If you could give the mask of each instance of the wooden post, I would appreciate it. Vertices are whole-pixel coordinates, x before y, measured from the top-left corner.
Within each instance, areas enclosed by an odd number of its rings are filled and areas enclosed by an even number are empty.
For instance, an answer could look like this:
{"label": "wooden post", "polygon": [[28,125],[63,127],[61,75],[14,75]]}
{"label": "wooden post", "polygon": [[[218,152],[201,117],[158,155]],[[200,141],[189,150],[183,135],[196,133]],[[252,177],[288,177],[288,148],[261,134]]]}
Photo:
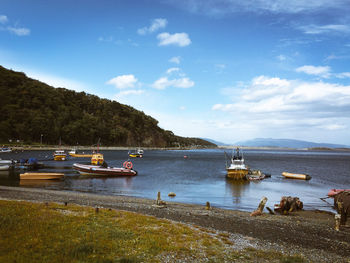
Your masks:
{"label": "wooden post", "polygon": [[338,231],[339,231],[340,226],[340,222],[341,216],[340,214],[336,214],[335,217],[335,230]]}
{"label": "wooden post", "polygon": [[157,195],[157,202],[156,200],[157,205],[160,205],[161,197],[160,190]]}
{"label": "wooden post", "polygon": [[257,210],[253,211],[250,215],[251,216],[256,216],[261,215],[267,201],[267,197],[263,197],[260,202],[258,207]]}
{"label": "wooden post", "polygon": [[210,204],[207,200],[206,205],[206,210],[210,210]]}
{"label": "wooden post", "polygon": [[99,213],[99,208],[97,206],[95,209],[95,213]]}

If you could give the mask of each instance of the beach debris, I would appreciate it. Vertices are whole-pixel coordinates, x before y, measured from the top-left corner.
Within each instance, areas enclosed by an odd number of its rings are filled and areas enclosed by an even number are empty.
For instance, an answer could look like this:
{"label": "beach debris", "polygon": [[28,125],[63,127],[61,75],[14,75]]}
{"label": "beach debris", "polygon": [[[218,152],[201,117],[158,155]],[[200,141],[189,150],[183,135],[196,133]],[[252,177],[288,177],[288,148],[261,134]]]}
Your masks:
{"label": "beach debris", "polygon": [[97,207],[96,206],[95,211],[96,214],[99,213],[99,207]]}
{"label": "beach debris", "polygon": [[266,207],[267,211],[268,210],[270,214],[275,215],[274,211],[269,207]]}
{"label": "beach debris", "polygon": [[335,214],[335,230],[338,231],[339,231],[340,227],[341,215],[339,214]]}
{"label": "beach debris", "polygon": [[280,203],[275,205],[275,206],[274,210],[282,214],[287,214],[290,212],[301,210],[303,209],[303,202],[297,197],[286,196],[282,196]]}
{"label": "beach debris", "polygon": [[161,195],[160,190],[157,194],[157,198],[156,203],[154,206],[155,207],[161,208],[165,207],[166,203],[165,201],[161,200]]}
{"label": "beach debris", "polygon": [[169,192],[168,195],[170,197],[175,197],[177,195],[173,192]]}
{"label": "beach debris", "polygon": [[347,217],[350,216],[350,191],[342,191],[334,196],[334,205],[337,211],[340,216],[340,225],[345,225],[347,220]]}
{"label": "beach debris", "polygon": [[208,200],[206,203],[206,210],[210,210],[211,206],[210,207],[210,202]]}
{"label": "beach debris", "polygon": [[262,215],[262,212],[265,206],[268,199],[266,198],[268,197],[263,197],[260,202],[258,208],[249,215],[252,216],[257,216]]}
{"label": "beach debris", "polygon": [[64,205],[67,206],[68,204],[68,202],[64,202]]}

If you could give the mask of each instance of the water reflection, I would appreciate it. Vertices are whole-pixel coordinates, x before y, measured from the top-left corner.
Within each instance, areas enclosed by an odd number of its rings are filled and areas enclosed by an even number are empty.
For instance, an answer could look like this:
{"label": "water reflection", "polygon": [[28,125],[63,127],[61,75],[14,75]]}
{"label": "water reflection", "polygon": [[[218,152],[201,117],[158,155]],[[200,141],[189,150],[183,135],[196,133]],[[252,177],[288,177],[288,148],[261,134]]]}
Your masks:
{"label": "water reflection", "polygon": [[248,190],[250,182],[246,180],[234,180],[227,178],[226,181],[226,191],[229,191],[233,198],[233,203],[237,204],[241,203],[241,198],[244,194],[243,193],[247,190]]}

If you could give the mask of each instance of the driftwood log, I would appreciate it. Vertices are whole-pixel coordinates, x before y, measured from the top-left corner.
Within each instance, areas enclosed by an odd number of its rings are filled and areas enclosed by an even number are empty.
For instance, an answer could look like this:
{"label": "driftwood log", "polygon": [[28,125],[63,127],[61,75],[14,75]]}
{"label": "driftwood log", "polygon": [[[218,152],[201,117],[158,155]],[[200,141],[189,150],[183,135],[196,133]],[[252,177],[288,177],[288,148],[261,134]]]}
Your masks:
{"label": "driftwood log", "polygon": [[267,201],[267,197],[263,197],[260,202],[258,207],[257,210],[253,211],[250,215],[251,216],[256,216],[261,215],[263,210],[265,206]]}
{"label": "driftwood log", "polygon": [[340,218],[340,225],[345,225],[347,220],[347,217],[350,216],[350,191],[343,191],[334,196],[334,205],[338,213],[341,217]]}
{"label": "driftwood log", "polygon": [[284,196],[281,199],[280,203],[275,209],[275,211],[280,213],[283,214],[287,214],[294,211],[302,210],[303,208],[303,203],[298,197]]}

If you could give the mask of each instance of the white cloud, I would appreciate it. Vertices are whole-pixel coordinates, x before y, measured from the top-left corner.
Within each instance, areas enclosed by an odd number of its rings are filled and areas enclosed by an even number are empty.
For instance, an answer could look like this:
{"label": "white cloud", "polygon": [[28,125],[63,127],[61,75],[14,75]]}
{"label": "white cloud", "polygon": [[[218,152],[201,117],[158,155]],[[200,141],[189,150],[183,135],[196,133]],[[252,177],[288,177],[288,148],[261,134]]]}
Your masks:
{"label": "white cloud", "polygon": [[123,75],[113,78],[106,82],[106,84],[114,85],[116,88],[121,89],[134,88],[138,81],[136,77],[134,75],[130,74],[128,75]]}
{"label": "white cloud", "polygon": [[286,56],[282,55],[280,55],[276,57],[279,61],[285,61],[287,59]]}
{"label": "white cloud", "polygon": [[8,31],[18,36],[25,36],[30,35],[30,29],[25,28],[21,28],[13,27],[10,26],[6,28],[7,30]]}
{"label": "white cloud", "polygon": [[248,1],[234,0],[190,0],[192,1],[184,0],[168,0],[167,2],[191,12],[214,16],[222,15],[231,13],[235,13],[243,11],[250,12],[256,12],[260,13],[264,12],[293,14],[305,12],[312,12],[331,9],[348,9],[348,0],[335,0],[331,1],[325,0],[307,0],[309,1],[299,0],[290,1],[280,0],[252,0]]}
{"label": "white cloud", "polygon": [[144,27],[137,30],[138,34],[142,35],[146,35],[147,34],[152,33],[159,30],[160,29],[165,28],[168,22],[166,19],[162,18],[158,18],[153,20],[150,26],[148,27]]}
{"label": "white cloud", "polygon": [[169,87],[182,88],[189,88],[193,87],[195,83],[193,81],[186,77],[185,78],[171,79],[171,80],[166,77],[161,77],[152,84],[152,87],[156,89],[163,90]]}
{"label": "white cloud", "polygon": [[159,41],[159,46],[174,45],[181,47],[187,46],[191,44],[191,41],[187,33],[180,33],[170,34],[166,32],[162,33],[159,33],[157,37]]}
{"label": "white cloud", "polygon": [[0,15],[0,23],[3,24],[7,23],[8,21],[8,20],[7,16],[3,15]]}
{"label": "white cloud", "polygon": [[299,26],[298,29],[302,31],[306,34],[317,35],[315,34],[334,33],[350,33],[350,27],[349,25],[337,24],[330,24],[328,25],[311,25]]}
{"label": "white cloud", "polygon": [[169,58],[169,62],[177,64],[180,64],[181,60],[181,57],[179,56],[174,56],[176,57],[172,57],[170,60]]}
{"label": "white cloud", "polygon": [[166,72],[167,74],[171,74],[175,72],[179,72],[180,70],[180,68],[176,67],[172,67],[174,68],[169,68]]}
{"label": "white cloud", "polygon": [[341,79],[346,78],[350,78],[350,72],[342,72],[344,73],[339,73],[335,75],[336,77]]}
{"label": "white cloud", "polygon": [[120,92],[115,96],[119,97],[131,95],[140,95],[146,92],[143,90],[125,90]]}
{"label": "white cloud", "polygon": [[329,66],[318,66],[307,65],[300,67],[296,69],[296,72],[301,72],[305,73],[309,75],[313,75],[318,76],[324,78],[329,78],[330,76],[330,72],[331,70]]}

